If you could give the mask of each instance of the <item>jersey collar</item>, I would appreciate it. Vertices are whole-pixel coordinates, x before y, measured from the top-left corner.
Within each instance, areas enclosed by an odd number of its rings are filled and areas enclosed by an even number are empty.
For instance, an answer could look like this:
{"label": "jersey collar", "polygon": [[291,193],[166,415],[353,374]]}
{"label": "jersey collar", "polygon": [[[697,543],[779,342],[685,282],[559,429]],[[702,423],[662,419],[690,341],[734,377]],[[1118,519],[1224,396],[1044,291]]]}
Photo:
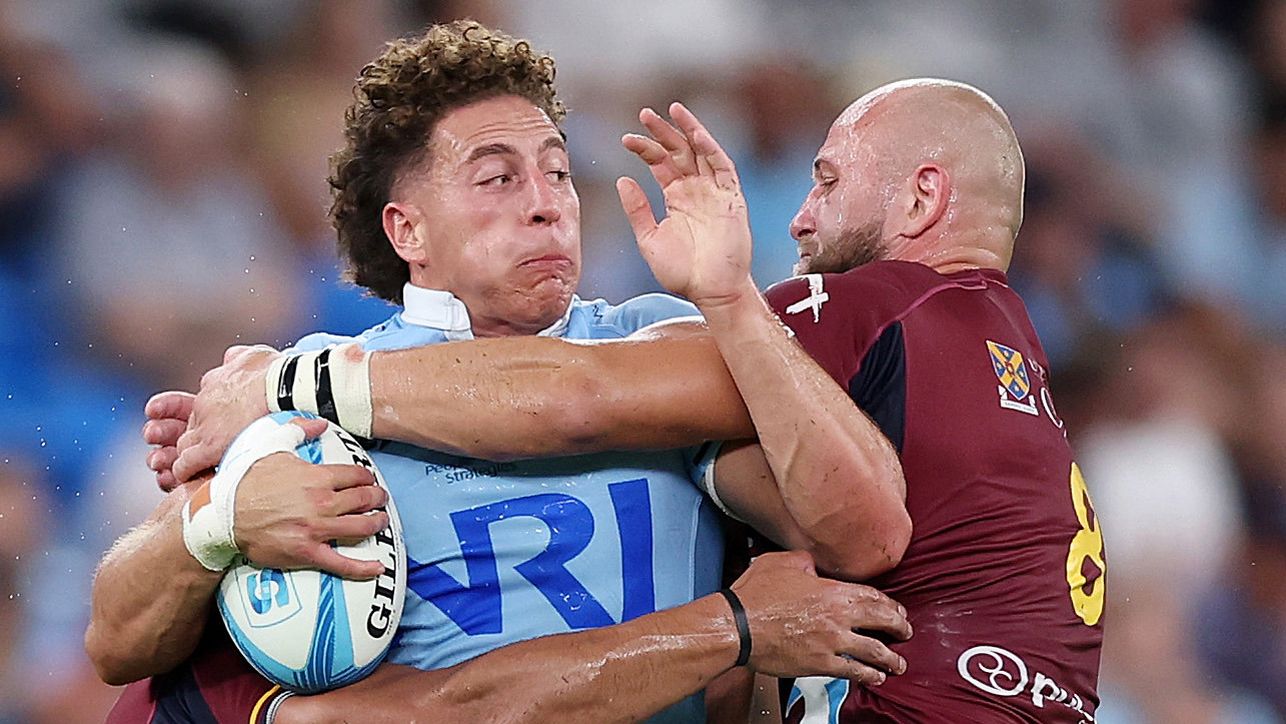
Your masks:
{"label": "jersey collar", "polygon": [[[465,304],[450,292],[422,287],[407,282],[404,286],[402,319],[406,323],[443,331],[449,340],[462,340],[473,339],[470,317]],[[559,320],[540,332],[537,336],[563,337],[566,333],[574,304],[579,298],[574,295],[571,302]]]}

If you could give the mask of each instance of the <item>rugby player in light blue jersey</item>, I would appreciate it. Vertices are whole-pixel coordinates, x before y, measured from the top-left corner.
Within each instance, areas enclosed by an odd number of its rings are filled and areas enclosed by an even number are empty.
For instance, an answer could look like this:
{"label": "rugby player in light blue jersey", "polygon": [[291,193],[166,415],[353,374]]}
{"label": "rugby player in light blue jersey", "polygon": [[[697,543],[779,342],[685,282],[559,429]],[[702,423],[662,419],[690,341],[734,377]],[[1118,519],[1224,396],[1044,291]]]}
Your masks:
{"label": "rugby player in light blue jersey", "polygon": [[[834,480],[802,464],[775,470],[753,444],[728,445],[720,455],[719,481],[707,475],[716,444],[679,449],[674,440],[746,438],[755,432],[742,406],[739,416],[704,424],[643,432],[656,451],[498,462],[462,457],[468,445],[440,444],[437,452],[405,443],[377,442],[375,457],[402,512],[409,562],[407,605],[390,663],[369,680],[330,696],[335,710],[395,718],[416,704],[433,720],[460,720],[449,707],[469,699],[469,717],[512,715],[630,720],[658,712],[654,721],[703,721],[705,712],[697,692],[734,663],[707,647],[710,599],[723,571],[718,517],[704,492],[732,495],[741,514],[778,540],[809,548],[829,570],[843,572],[855,542],[841,515],[798,515],[797,510],[847,510],[821,497],[790,510],[777,483],[802,494],[821,483],[837,501],[846,498]],[[564,113],[552,90],[552,60],[476,24],[455,23],[395,44],[363,71],[335,176],[334,220],[357,282],[404,308],[387,322],[353,339],[312,334],[279,361],[280,407],[310,403],[292,398],[296,382],[332,368],[338,379],[365,354],[488,337],[539,335],[575,340],[618,340],[638,334],[686,337],[707,345],[688,302],[657,294],[614,305],[574,297],[580,263],[579,207],[558,122]],[[169,670],[196,650],[220,571],[207,570],[184,550],[181,504],[196,486],[184,486],[104,561],[94,585],[94,614],[86,645],[105,679],[122,682]],[[792,563],[790,574],[776,571],[759,565],[759,579],[780,574],[780,591],[761,584],[746,605],[756,639],[748,663],[765,673],[846,675],[875,684],[905,663],[857,627],[907,635],[894,604],[867,588],[820,580]],[[337,556],[328,540],[376,532],[383,519],[362,514],[382,503],[380,492],[350,466],[311,466],[285,456],[254,465],[236,499],[236,544],[253,562],[280,567],[316,566],[351,576],[374,576],[382,571]],[[478,658],[491,650],[546,635],[606,628],[620,633],[511,648],[522,655]],[[352,419],[353,390],[309,390],[311,404]],[[825,465],[829,430],[794,447]],[[834,620],[806,603],[828,597],[842,597],[846,620]],[[639,626],[615,626],[671,607],[681,613]],[[550,657],[554,671],[532,671],[532,647]],[[811,420],[812,409],[782,409],[787,419]],[[504,398],[504,379],[476,394]],[[846,424],[872,426],[854,407]],[[740,399],[729,379],[721,389],[726,399]],[[568,651],[578,655],[579,669],[565,670]],[[682,386],[683,360],[673,361],[676,384]],[[431,672],[410,677],[400,663]],[[283,485],[282,471],[301,482]]]}

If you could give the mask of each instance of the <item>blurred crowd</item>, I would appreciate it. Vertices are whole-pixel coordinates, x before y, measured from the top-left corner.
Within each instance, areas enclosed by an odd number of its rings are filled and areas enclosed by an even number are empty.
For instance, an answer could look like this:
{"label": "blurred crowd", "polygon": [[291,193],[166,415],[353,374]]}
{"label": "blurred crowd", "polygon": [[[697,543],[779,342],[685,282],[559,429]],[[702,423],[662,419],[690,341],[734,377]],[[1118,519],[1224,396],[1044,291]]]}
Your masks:
{"label": "blurred crowd", "polygon": [[615,300],[656,288],[619,209],[612,183],[621,173],[643,174],[618,145],[640,108],[682,98],[700,114],[739,164],[756,237],[755,279],[764,285],[788,275],[795,253],[786,226],[808,189],[811,159],[836,113],[864,91],[892,79],[933,74],[977,84],[1009,111],[1027,155],[1027,213],[1010,277],[1025,299],[1052,363],[1052,386],[1107,533],[1109,595],[1099,722],[1286,722],[1286,0],[647,0],[398,1],[372,0],[0,0],[0,723],[100,721],[116,692],[97,682],[80,648],[93,565],[114,539],[145,516],[159,499],[138,437],[145,397],[165,388],[192,389],[230,343],[284,344],[315,328],[352,334],[386,317],[392,309],[344,284],[327,219],[327,155],[336,148],[353,77],[386,39],[464,15],[527,38],[555,55],[584,222],[584,296]]}

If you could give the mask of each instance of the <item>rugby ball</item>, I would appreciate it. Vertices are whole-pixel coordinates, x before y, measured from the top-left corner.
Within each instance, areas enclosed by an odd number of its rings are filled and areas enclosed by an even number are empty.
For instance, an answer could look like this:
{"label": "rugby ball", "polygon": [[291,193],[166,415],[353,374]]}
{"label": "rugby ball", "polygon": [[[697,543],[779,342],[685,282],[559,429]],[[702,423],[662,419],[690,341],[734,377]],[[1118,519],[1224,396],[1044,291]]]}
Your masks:
{"label": "rugby ball", "polygon": [[[319,570],[282,570],[258,567],[239,556],[222,579],[216,603],[230,637],[247,661],[268,680],[300,693],[316,693],[353,683],[372,672],[388,651],[402,615],[406,578],[406,557],[400,521],[391,497],[385,509],[391,522],[387,530],[349,546],[334,544],[338,552],[351,558],[384,562],[385,573],[372,581],[347,580]],[[324,435],[295,447],[295,454],[312,464],[357,464],[371,469],[379,486],[389,489],[367,452],[347,431],[330,423]],[[298,417],[316,418],[307,412],[278,412],[259,419],[238,435],[225,454],[224,461],[248,452],[257,452],[265,433]]]}

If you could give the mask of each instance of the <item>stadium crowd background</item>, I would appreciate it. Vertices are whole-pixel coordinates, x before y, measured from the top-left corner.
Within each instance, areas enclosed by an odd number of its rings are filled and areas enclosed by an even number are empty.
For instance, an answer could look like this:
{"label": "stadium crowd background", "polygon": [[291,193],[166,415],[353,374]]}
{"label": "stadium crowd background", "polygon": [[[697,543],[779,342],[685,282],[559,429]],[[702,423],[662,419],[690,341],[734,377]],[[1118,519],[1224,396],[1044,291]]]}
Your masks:
{"label": "stadium crowd background", "polygon": [[326,215],[326,155],[335,148],[352,78],[386,39],[443,19],[468,15],[534,41],[558,58],[560,89],[572,111],[566,126],[584,212],[585,296],[616,300],[657,287],[637,253],[611,186],[617,174],[642,172],[617,145],[642,105],[684,99],[704,118],[740,166],[756,235],[756,278],[762,285],[788,275],[795,251],[786,226],[808,188],[811,158],[836,112],[862,92],[894,78],[933,74],[971,82],[991,93],[1010,112],[1028,157],[1027,213],[1010,278],[1025,298],[1053,365],[1053,387],[1106,530],[1110,563],[1100,722],[1273,722],[1286,714],[1286,0],[715,0],[447,2],[188,0],[0,0],[0,722],[99,722],[116,693],[96,680],[81,648],[91,571],[102,550],[159,500],[138,434],[146,395],[163,388],[191,388],[231,342],[286,343],[313,329],[353,333],[387,316],[390,308],[340,284]]}

